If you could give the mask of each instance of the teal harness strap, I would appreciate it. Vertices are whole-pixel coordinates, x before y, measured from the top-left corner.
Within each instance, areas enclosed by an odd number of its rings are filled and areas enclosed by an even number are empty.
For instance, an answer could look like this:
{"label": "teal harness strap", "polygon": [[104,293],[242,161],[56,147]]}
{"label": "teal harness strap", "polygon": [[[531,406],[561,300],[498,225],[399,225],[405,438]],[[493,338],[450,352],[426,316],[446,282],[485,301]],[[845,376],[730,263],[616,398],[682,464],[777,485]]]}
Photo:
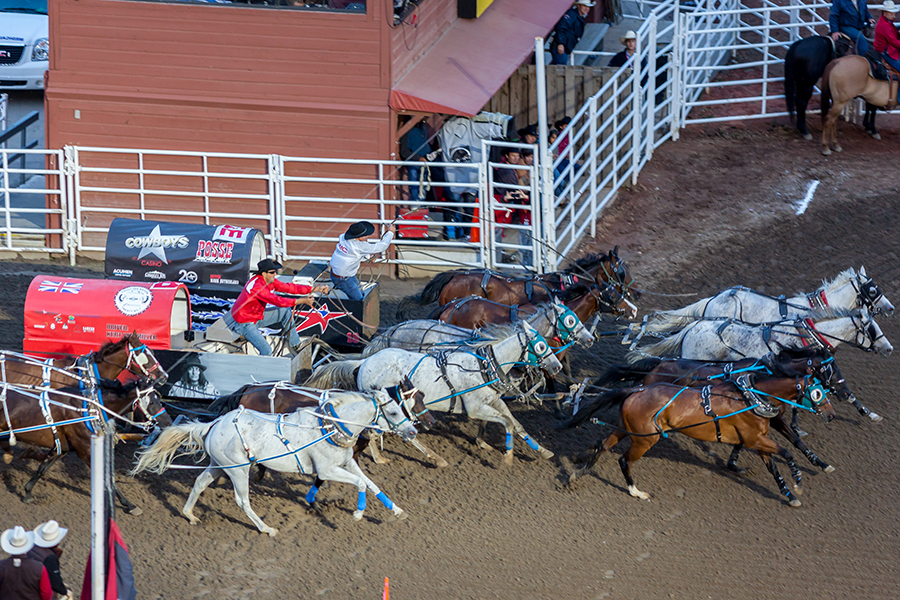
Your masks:
{"label": "teal harness strap", "polygon": [[306,473],[297,454],[292,447],[289,440],[284,435],[282,429],[282,420],[284,416],[283,414],[278,414],[276,421],[276,429],[278,437],[289,453],[293,455],[297,464],[300,474],[306,475]]}
{"label": "teal harness strap", "polygon": [[679,392],[674,395],[656,414],[653,420],[656,427],[659,433],[663,438],[667,438],[668,436],[667,432],[662,430],[657,421],[658,418],[663,411],[670,406],[672,402],[686,390],[691,388],[683,387]]}

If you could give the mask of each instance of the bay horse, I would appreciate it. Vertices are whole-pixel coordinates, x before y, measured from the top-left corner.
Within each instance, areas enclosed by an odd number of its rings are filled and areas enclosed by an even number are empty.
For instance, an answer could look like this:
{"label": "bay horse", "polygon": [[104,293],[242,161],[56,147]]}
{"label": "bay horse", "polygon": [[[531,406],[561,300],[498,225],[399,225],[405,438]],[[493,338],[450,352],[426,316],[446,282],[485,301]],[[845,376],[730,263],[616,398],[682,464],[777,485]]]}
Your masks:
{"label": "bay horse", "polygon": [[[616,365],[611,367],[602,375],[591,382],[593,387],[601,387],[624,381],[646,387],[658,383],[666,383],[696,388],[700,388],[715,382],[731,381],[744,374],[751,373],[756,377],[794,377],[814,375],[826,389],[841,397],[852,396],[831,354],[822,348],[810,347],[797,350],[785,349],[777,354],[770,354],[758,359],[748,359],[732,362],[707,362],[678,359],[647,358],[634,365]],[[778,416],[773,418],[772,426],[802,452],[811,463],[827,473],[833,472],[834,468],[820,458],[805,445],[785,417],[787,405],[780,403]],[[736,464],[740,448],[736,448],[726,465],[730,470],[739,471]],[[589,415],[595,412],[590,399],[579,406],[578,411],[586,410]],[[793,407],[794,415],[798,415],[798,409]]]}
{"label": "bay horse", "polygon": [[553,296],[560,294],[573,285],[581,283],[598,283],[602,281],[612,285],[629,300],[637,301],[642,293],[637,289],[625,263],[618,255],[618,246],[606,254],[592,254],[580,259],[563,271],[518,278],[509,277],[487,270],[457,270],[438,274],[426,285],[417,300],[420,305],[426,305],[436,301],[443,306],[454,300],[474,296],[480,296],[501,304],[512,305],[546,302]]}
{"label": "bay horse", "polygon": [[[6,399],[9,415],[0,414],[0,436],[8,436],[10,430],[33,427],[42,427],[33,431],[14,433],[16,440],[30,445],[49,449],[34,475],[24,486],[25,493],[24,502],[33,503],[32,491],[38,480],[65,454],[72,451],[90,468],[91,438],[94,425],[91,420],[52,427],[49,425],[84,417],[98,406],[76,386],[47,391],[10,385],[7,389]],[[133,411],[142,413],[149,423],[159,427],[169,427],[172,423],[153,385],[142,378],[123,384],[116,380],[102,379],[97,387],[97,402],[107,410],[99,410],[104,421],[111,417],[106,411],[121,416],[123,412]],[[125,497],[117,488],[116,495],[128,514],[140,515],[142,511]]]}
{"label": "bay horse", "polygon": [[[676,431],[695,439],[709,442],[716,441],[757,451],[791,507],[798,507],[802,504],[787,486],[772,458],[776,453],[787,462],[792,475],[796,494],[801,494],[801,472],[789,451],[768,437],[770,419],[756,414],[750,409],[743,392],[731,383],[720,383],[699,389],[664,383],[658,383],[645,388],[613,390],[602,395],[595,409],[619,406],[619,427],[598,444],[582,468],[570,474],[570,484],[590,470],[602,454],[628,436],[632,444],[619,461],[630,496],[648,500],[651,496],[637,488],[631,473],[631,466],[662,438]],[[813,390],[815,383],[808,375],[802,378],[780,378],[756,381],[752,391],[771,401],[797,403],[803,395],[802,403],[821,415],[833,418],[833,411],[825,393],[807,394],[807,390]],[[591,415],[582,415],[578,412],[572,426],[585,422]]]}
{"label": "bay horse", "polygon": [[[896,104],[897,92],[897,81],[880,81],[871,76],[869,61],[864,57],[854,55],[837,59],[828,64],[822,78],[821,111],[823,125],[822,136],[822,154],[828,156],[834,151],[838,152],[843,151],[837,140],[837,124],[838,118],[845,105],[857,97],[862,97],[869,105],[886,108]],[[874,111],[871,125],[874,130]]]}
{"label": "bay horse", "polygon": [[[784,71],[784,84],[787,108],[793,123],[796,113],[796,128],[806,140],[813,140],[806,126],[806,110],[816,84],[822,76],[828,63],[835,59],[843,56],[853,49],[854,45],[848,36],[842,33],[837,42],[826,36],[813,36],[801,39],[791,45],[785,58]],[[874,115],[870,126],[873,137],[878,135],[874,129]]]}
{"label": "bay horse", "polygon": [[128,371],[137,377],[145,378],[154,385],[161,385],[165,383],[168,376],[151,351],[140,339],[136,331],[128,336],[124,336],[116,342],[108,341],[97,350],[87,355],[75,359],[67,358],[41,360],[29,356],[6,352],[0,353],[0,380],[13,384],[43,386],[53,389],[86,384],[95,379],[113,381],[124,371]]}
{"label": "bay horse", "polygon": [[[391,501],[362,471],[353,457],[353,448],[360,433],[367,427],[393,431],[405,439],[412,439],[418,433],[411,421],[405,417],[397,402],[380,389],[371,393],[341,392],[356,399],[338,406],[328,403],[314,409],[301,409],[288,414],[269,415],[241,408],[226,414],[209,423],[194,422],[172,426],[164,430],[151,446],[139,454],[139,459],[131,474],[148,471],[160,474],[170,467],[175,457],[185,454],[209,454],[210,465],[198,476],[182,511],[192,525],[200,523],[192,511],[202,492],[220,475],[228,475],[234,487],[236,503],[261,532],[275,537],[277,529],[267,526],[251,507],[249,495],[249,473],[251,465],[262,463],[279,472],[315,474],[322,479],[351,484],[358,489],[358,500],[353,516],[354,521],[361,521],[366,505],[366,490],[370,491],[399,519],[405,518],[405,512]],[[311,505],[316,498],[313,492],[307,498]]]}

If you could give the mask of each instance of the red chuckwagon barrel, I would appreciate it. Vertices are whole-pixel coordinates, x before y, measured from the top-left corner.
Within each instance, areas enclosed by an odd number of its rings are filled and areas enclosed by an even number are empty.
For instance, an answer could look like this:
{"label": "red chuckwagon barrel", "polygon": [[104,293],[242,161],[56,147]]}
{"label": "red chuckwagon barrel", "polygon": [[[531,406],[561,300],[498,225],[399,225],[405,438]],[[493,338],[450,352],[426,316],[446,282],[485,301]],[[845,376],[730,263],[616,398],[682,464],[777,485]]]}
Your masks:
{"label": "red chuckwagon barrel", "polygon": [[97,349],[108,340],[117,340],[133,331],[152,349],[169,349],[183,344],[184,332],[191,329],[190,302],[189,293],[184,284],[176,282],[140,282],[94,279],[77,279],[53,276],[37,276],[30,284],[25,303],[25,332],[23,345],[25,353],[45,357],[49,354],[66,354],[83,355]]}

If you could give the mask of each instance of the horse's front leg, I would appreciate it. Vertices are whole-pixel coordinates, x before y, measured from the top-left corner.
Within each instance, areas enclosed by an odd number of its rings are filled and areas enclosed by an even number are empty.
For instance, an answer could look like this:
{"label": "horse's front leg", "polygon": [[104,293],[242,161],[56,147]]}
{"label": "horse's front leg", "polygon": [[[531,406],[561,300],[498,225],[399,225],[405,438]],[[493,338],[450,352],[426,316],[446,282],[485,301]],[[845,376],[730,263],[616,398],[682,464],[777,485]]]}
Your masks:
{"label": "horse's front leg", "polygon": [[194,516],[193,509],[202,492],[214,481],[220,477],[225,477],[224,471],[210,464],[197,478],[189,496],[181,512],[188,518],[190,524],[195,525],[199,523],[199,519]]}
{"label": "horse's front leg", "polygon": [[383,438],[383,434],[381,433],[372,432],[368,434],[370,437],[370,442],[367,446],[373,460],[377,464],[386,464],[390,463],[390,459],[386,457],[381,453],[380,449]]}
{"label": "horse's front leg", "polygon": [[467,403],[467,411],[471,418],[503,424],[506,430],[506,440],[503,464],[511,464],[513,459],[513,433],[520,435],[529,447],[541,454],[542,458],[550,458],[555,454],[541,446],[529,436],[522,426],[513,416],[504,402],[498,398],[489,404],[481,403],[473,407],[473,411],[468,411],[469,407]]}
{"label": "horse's front leg", "polygon": [[793,432],[797,438],[805,437],[809,434],[801,429],[800,430],[799,421],[799,411],[796,407],[792,407],[792,417],[790,427]]}
{"label": "horse's front leg", "polygon": [[134,516],[140,516],[143,512],[141,508],[130,502],[119,489],[117,484],[114,481],[116,499],[121,503],[126,514]]}
{"label": "horse's front leg", "polygon": [[867,416],[871,421],[875,422],[879,422],[883,420],[881,416],[867,408],[867,407],[861,404],[856,397],[851,394],[847,400],[855,407],[859,414],[863,416]]}
{"label": "horse's front leg", "polygon": [[444,459],[434,453],[417,439],[410,440],[410,443],[430,460],[434,462],[437,467],[447,467],[449,463]]}
{"label": "horse's front leg", "polygon": [[[353,512],[353,520],[358,521],[362,519],[366,506],[366,492],[367,484],[365,478],[357,474],[352,473],[343,466],[335,463],[331,463],[323,466],[319,463],[326,462],[318,459],[315,463],[317,476],[323,480],[335,481],[349,484],[357,487],[358,493],[357,507]],[[348,462],[354,462],[352,459]]]}
{"label": "horse's front leg", "polygon": [[836,469],[826,462],[822,460],[801,441],[801,439],[794,434],[793,427],[788,425],[780,415],[770,421],[772,427],[791,442],[795,447],[799,449],[812,464],[822,469],[826,473],[830,473]]}
{"label": "horse's front leg", "polygon": [[25,495],[23,501],[27,503],[33,503],[32,490],[40,478],[65,454],[65,452],[57,454],[57,453],[48,454],[48,455],[40,464],[36,472],[28,482],[24,486]]}
{"label": "horse's front leg", "polygon": [[256,525],[260,532],[266,533],[273,538],[278,532],[277,529],[267,526],[251,507],[249,496],[249,465],[244,467],[228,469],[225,471],[231,479],[234,487],[236,503],[245,513],[250,520]]}
{"label": "horse's front leg", "polygon": [[617,444],[626,436],[626,432],[614,431],[594,447],[592,453],[580,469],[571,474],[568,481],[569,485],[574,484],[575,480],[590,471],[604,453]]}
{"label": "horse's front leg", "polygon": [[378,498],[387,509],[391,511],[396,518],[400,520],[406,519],[407,515],[403,509],[396,505],[376,486],[372,480],[368,478],[355,461],[351,459],[344,467],[348,471],[364,480],[367,488]]}

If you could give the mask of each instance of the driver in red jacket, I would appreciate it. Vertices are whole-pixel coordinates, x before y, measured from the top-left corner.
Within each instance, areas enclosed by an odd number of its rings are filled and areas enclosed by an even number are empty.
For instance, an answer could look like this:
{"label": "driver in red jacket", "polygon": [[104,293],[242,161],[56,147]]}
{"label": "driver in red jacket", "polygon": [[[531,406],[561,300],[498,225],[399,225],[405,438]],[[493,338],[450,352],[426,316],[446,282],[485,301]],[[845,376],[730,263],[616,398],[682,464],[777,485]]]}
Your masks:
{"label": "driver in red jacket", "polygon": [[[277,295],[275,291],[298,295],[307,295],[311,293],[326,293],[330,290],[328,285],[319,285],[312,287],[306,285],[285,283],[278,280],[276,276],[282,265],[268,257],[257,264],[257,274],[248,281],[229,312],[224,315],[223,319],[227,327],[233,332],[244,337],[264,356],[272,355],[272,349],[259,328],[278,324],[282,330],[289,328],[289,341],[292,351],[301,343],[297,331],[290,327],[293,307],[300,304],[313,305],[313,299],[309,297],[291,298]],[[267,308],[267,304],[274,305]]]}

